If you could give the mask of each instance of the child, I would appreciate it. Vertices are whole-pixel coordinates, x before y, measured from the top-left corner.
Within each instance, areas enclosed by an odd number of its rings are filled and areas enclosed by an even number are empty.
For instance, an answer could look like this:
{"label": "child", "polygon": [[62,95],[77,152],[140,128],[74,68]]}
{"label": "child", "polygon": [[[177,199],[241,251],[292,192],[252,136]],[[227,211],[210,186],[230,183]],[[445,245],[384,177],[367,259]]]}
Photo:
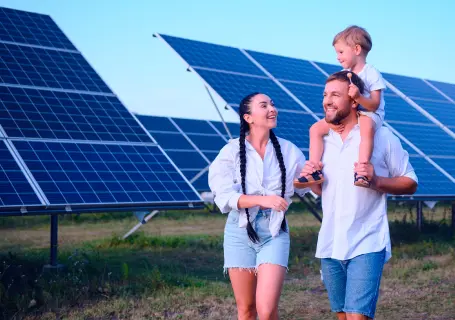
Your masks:
{"label": "child", "polygon": [[[359,148],[359,163],[366,163],[370,162],[373,150],[374,134],[375,130],[381,127],[384,117],[384,107],[385,103],[382,91],[386,88],[385,83],[380,73],[371,65],[366,63],[366,58],[372,47],[371,37],[365,29],[357,26],[351,26],[336,35],[332,43],[337,53],[337,58],[344,69],[354,72],[361,78],[365,85],[365,94],[361,95],[357,86],[351,83],[349,87],[349,96],[359,104],[359,121],[361,141]],[[320,163],[323,152],[323,136],[328,134],[330,129],[332,129],[340,134],[343,129],[343,125],[336,126],[330,125],[323,119],[314,124],[310,129],[310,151],[309,158],[312,163]],[[302,177],[299,180],[299,187],[305,187],[310,185],[322,183],[324,179],[321,171],[317,171],[310,176]],[[365,177],[354,174],[354,184],[357,186],[366,187],[370,187],[370,181]]]}

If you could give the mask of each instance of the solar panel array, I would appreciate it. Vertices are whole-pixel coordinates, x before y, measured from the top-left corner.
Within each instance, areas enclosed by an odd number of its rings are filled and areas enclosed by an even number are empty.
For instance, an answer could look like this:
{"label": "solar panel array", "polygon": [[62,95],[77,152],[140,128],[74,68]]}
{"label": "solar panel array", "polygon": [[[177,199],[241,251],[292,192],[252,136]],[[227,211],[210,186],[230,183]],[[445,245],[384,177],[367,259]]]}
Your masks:
{"label": "solar panel array", "polygon": [[118,209],[124,207],[156,208],[161,207],[187,207],[192,204],[199,206],[203,203],[196,191],[138,121],[126,108],[49,16],[0,7],[0,211],[4,213],[55,210],[88,210],[92,208]]}
{"label": "solar panel array", "polygon": [[[221,149],[227,142],[230,138],[222,122],[216,121],[199,120],[141,115],[137,115],[138,118],[153,137],[161,146],[197,190],[201,192],[210,190],[208,186],[208,166],[215,158]],[[238,136],[240,128],[239,123],[226,123],[231,134],[234,137]]]}
{"label": "solar panel array", "polygon": [[[188,63],[191,69],[233,109],[238,112],[238,103],[246,95],[255,91],[260,91],[272,97],[279,111],[279,124],[276,130],[277,135],[290,140],[303,150],[308,150],[309,142],[308,129],[322,113],[322,94],[326,78],[329,74],[341,70],[339,66],[218,45],[164,35],[158,35]],[[386,109],[386,124],[402,141],[403,146],[407,149],[420,180],[419,189],[413,198],[434,198],[455,197],[455,112],[455,85],[384,73],[389,89],[385,91]]]}

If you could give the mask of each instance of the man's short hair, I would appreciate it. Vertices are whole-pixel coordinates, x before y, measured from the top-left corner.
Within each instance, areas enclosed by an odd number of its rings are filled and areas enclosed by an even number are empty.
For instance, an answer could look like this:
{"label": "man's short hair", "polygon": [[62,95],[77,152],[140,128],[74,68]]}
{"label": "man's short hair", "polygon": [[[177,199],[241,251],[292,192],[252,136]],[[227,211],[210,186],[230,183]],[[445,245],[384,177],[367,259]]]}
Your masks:
{"label": "man's short hair", "polygon": [[350,81],[347,74],[351,73],[351,78],[352,84],[356,85],[359,89],[360,94],[364,94],[365,88],[364,84],[362,80],[358,75],[353,72],[345,70],[331,74],[326,80],[326,83],[336,80],[350,84]]}

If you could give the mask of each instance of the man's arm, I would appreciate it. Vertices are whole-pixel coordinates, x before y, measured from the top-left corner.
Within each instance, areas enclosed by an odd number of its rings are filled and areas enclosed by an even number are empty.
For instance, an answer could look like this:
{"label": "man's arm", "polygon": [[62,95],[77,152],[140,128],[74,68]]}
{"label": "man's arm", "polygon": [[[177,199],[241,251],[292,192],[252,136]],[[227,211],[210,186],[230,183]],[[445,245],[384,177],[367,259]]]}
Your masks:
{"label": "man's arm", "polygon": [[386,177],[375,176],[372,181],[371,188],[380,192],[396,195],[407,195],[414,194],[417,189],[417,182],[410,178],[405,176],[399,177],[394,177],[390,178]]}
{"label": "man's arm", "polygon": [[409,156],[406,150],[404,150],[398,138],[390,132],[382,138],[389,140],[387,146],[387,153],[385,157],[385,161],[389,172],[389,177],[376,176],[372,163],[355,163],[355,172],[359,175],[366,176],[371,182],[371,188],[380,192],[396,195],[410,195],[416,192],[418,184],[418,179],[412,166],[409,160]]}

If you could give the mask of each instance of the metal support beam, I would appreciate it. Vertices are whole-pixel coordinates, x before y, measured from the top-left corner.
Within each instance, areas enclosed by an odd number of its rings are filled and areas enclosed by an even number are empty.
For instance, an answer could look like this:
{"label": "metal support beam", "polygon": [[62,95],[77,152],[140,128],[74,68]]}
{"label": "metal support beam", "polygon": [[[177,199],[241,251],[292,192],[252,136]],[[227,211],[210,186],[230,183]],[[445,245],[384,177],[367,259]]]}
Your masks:
{"label": "metal support beam", "polygon": [[303,196],[303,197],[297,194],[297,195],[301,201],[305,204],[308,209],[318,221],[322,223],[322,218],[319,214],[314,208],[312,204]]}
{"label": "metal support beam", "polygon": [[58,214],[54,213],[55,214],[51,214],[51,218],[50,241],[50,257],[49,264],[44,266],[45,271],[46,270],[58,270],[63,268],[64,266],[62,264],[58,264]]}
{"label": "metal support beam", "polygon": [[144,224],[145,224],[152,218],[160,212],[157,210],[153,210],[149,215],[144,218],[136,225],[129,231],[124,235],[122,239],[125,239],[135,232]]}
{"label": "metal support beam", "polygon": [[227,133],[231,140],[233,137],[222,115],[222,114],[219,109],[211,93],[210,92],[209,88],[206,85],[205,87],[207,92],[210,97],[211,100],[215,108],[219,115],[225,129]]}
{"label": "metal support beam", "polygon": [[423,219],[423,205],[422,201],[418,201],[417,203],[416,210],[416,222],[419,233],[422,229]]}
{"label": "metal support beam", "polygon": [[455,235],[455,201],[453,201],[452,204],[452,209],[451,226],[452,234]]}

